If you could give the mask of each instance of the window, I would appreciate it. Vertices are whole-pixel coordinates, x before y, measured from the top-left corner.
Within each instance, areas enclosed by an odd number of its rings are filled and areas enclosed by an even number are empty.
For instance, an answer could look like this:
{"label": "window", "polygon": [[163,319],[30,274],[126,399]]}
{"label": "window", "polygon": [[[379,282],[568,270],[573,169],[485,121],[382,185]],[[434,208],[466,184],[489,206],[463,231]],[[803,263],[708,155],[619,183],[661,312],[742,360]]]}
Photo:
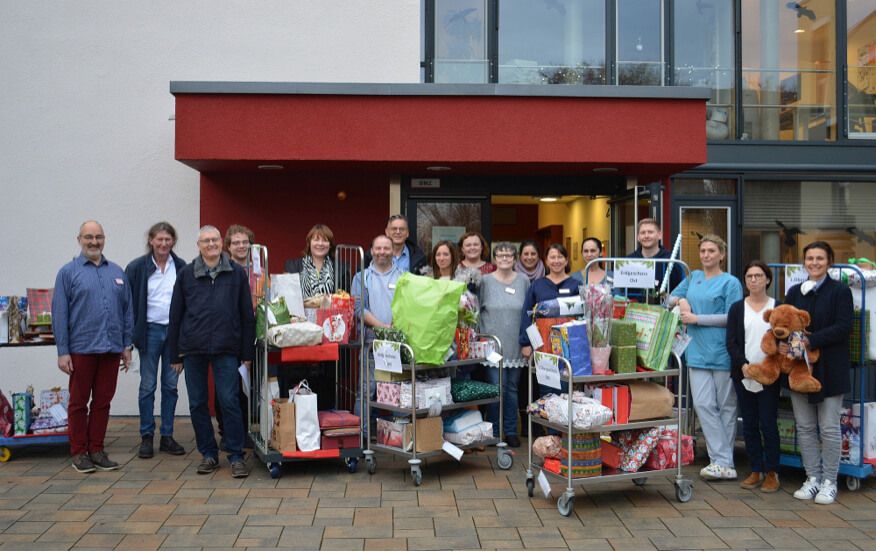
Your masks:
{"label": "window", "polygon": [[434,23],[435,35],[434,81],[441,83],[487,83],[489,77],[487,53],[486,8],[486,0],[435,0],[435,19]]}
{"label": "window", "polygon": [[499,5],[499,71],[498,78],[500,83],[543,84],[605,84],[605,0],[553,0],[549,1],[504,2]]}
{"label": "window", "polygon": [[663,60],[663,13],[661,0],[617,0],[617,40],[616,49],[618,74],[617,85],[652,85],[659,86],[663,84],[664,69]]}
{"label": "window", "polygon": [[707,110],[707,139],[712,140],[735,139],[735,96],[734,19],[733,0],[702,0],[694,2],[673,2],[673,84],[681,86],[708,87],[712,91]]}
{"label": "window", "polygon": [[848,75],[847,87],[848,93],[848,137],[854,138],[876,139],[876,0],[847,0],[847,53]]}
{"label": "window", "polygon": [[876,183],[868,182],[765,181],[746,181],[744,188],[743,264],[757,258],[770,263],[802,263],[802,248],[808,243],[818,240],[827,241],[834,248],[837,262],[844,262],[853,257],[873,259],[876,254],[876,212],[872,207],[876,202]]}
{"label": "window", "polygon": [[836,45],[834,0],[813,0],[794,2],[771,0],[742,0],[742,102],[744,125],[741,137],[759,140],[806,141],[830,141],[836,139],[835,58]]}

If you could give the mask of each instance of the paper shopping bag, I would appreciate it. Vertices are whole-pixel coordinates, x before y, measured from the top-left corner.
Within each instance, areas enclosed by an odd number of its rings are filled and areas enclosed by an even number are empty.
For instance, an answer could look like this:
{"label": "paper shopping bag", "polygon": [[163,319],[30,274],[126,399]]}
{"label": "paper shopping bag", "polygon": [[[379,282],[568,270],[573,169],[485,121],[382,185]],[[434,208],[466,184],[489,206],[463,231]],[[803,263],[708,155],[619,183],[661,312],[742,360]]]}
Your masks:
{"label": "paper shopping bag", "polygon": [[298,448],[304,452],[318,450],[320,446],[320,432],[318,416],[317,395],[311,391],[305,379],[294,390],[293,396],[295,407],[296,439]]}
{"label": "paper shopping bag", "polygon": [[652,370],[665,370],[667,365],[679,319],[678,315],[660,306],[634,303],[626,308],[625,320],[630,320],[636,322],[637,343],[636,341],[638,361],[641,365]]}
{"label": "paper shopping bag", "polygon": [[296,408],[295,404],[284,400],[273,401],[272,405],[273,417],[273,422],[271,434],[271,445],[275,450],[282,451],[296,451]]}

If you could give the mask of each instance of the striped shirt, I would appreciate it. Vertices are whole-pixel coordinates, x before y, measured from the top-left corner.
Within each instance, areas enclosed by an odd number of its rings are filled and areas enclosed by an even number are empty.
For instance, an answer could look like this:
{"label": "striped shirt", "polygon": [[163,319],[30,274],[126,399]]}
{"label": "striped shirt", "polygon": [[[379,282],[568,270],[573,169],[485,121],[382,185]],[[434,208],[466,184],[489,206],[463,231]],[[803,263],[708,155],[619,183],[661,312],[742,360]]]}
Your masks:
{"label": "striped shirt", "polygon": [[52,314],[53,330],[59,356],[71,354],[93,354],[111,352],[121,352],[124,348],[132,345],[133,321],[132,297],[129,282],[122,268],[102,257],[98,266],[81,254],[60,269],[56,279],[52,304]]}

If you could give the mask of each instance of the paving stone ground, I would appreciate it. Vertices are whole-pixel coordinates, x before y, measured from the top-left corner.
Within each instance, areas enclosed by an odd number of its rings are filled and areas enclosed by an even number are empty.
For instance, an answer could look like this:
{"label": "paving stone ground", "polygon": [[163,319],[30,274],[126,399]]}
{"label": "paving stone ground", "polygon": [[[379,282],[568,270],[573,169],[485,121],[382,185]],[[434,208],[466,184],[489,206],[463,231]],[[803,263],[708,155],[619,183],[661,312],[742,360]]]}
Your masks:
{"label": "paving stone ground", "polygon": [[[642,488],[625,481],[579,488],[570,518],[559,516],[555,498],[528,498],[525,482],[526,448],[518,449],[511,471],[497,468],[494,449],[465,456],[459,464],[449,457],[425,461],[422,486],[413,486],[406,460],[379,454],[377,472],[370,476],[364,468],[351,475],[339,461],[328,461],[285,464],[281,479],[272,479],[264,465],[250,458],[252,473],[246,480],[232,480],[227,464],[210,476],[197,475],[193,433],[188,418],[177,419],[176,438],[191,452],[178,458],[159,453],[149,461],[136,458],[138,419],[112,418],[106,445],[110,456],[124,465],[119,471],[80,475],[70,467],[66,447],[17,449],[8,463],[0,464],[0,549],[94,550],[223,549],[348,550],[521,549],[621,550],[637,549],[876,549],[876,486],[868,480],[857,493],[841,489],[837,503],[826,507],[796,500],[790,495],[803,479],[799,470],[782,471],[782,491],[771,495],[740,489],[737,482],[708,483],[697,478],[700,465],[684,468],[694,483],[694,497],[689,503],[677,503],[671,478],[650,478]],[[553,496],[561,494],[564,484],[553,483]]]}

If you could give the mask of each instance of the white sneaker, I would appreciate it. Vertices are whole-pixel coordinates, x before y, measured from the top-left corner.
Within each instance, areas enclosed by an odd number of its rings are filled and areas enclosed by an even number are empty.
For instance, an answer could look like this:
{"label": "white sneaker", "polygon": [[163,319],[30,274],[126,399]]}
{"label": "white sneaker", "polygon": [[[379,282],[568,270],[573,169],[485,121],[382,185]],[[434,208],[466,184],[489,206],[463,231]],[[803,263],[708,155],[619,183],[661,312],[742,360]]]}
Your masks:
{"label": "white sneaker", "polygon": [[823,479],[822,483],[819,491],[815,497],[814,501],[816,504],[825,505],[831,504],[835,501],[837,494],[837,487],[836,482],[827,479]]}
{"label": "white sneaker", "polygon": [[[802,500],[810,500],[819,494],[819,480],[814,477],[809,477],[799,489],[793,493],[794,498]],[[834,485],[834,497],[836,492]]]}
{"label": "white sneaker", "polygon": [[711,463],[700,471],[700,475],[703,479],[710,480],[729,480],[737,478],[737,474],[735,469],[730,467],[725,467],[715,463]]}

